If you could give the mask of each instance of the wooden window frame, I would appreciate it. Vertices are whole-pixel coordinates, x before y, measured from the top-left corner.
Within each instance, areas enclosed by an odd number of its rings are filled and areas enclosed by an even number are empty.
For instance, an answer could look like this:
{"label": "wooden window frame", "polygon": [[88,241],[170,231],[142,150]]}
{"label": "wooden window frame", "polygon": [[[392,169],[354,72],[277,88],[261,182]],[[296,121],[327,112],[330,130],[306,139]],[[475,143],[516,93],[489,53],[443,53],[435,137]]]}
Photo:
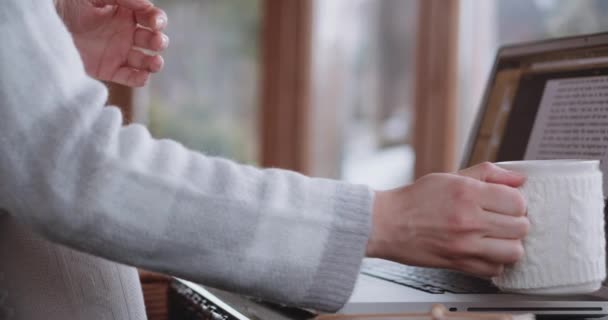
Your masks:
{"label": "wooden window frame", "polygon": [[456,127],[458,100],[458,60],[459,0],[419,0],[419,14],[416,62],[414,105],[416,114],[415,118],[414,145],[416,161],[414,174],[416,178],[432,172],[450,172],[456,168]]}
{"label": "wooden window frame", "polygon": [[[259,163],[264,167],[276,167],[309,173],[310,130],[311,64],[311,49],[313,0],[262,0],[262,19],[259,117],[260,153]],[[427,173],[451,171],[456,168],[456,145],[458,46],[458,30],[459,0],[419,0],[419,8],[414,99],[415,120],[414,129],[414,147],[416,156],[415,176],[419,177]],[[127,87],[111,84],[109,103],[120,107],[124,114],[125,124],[133,121],[133,90]]]}
{"label": "wooden window frame", "polygon": [[312,0],[264,0],[263,5],[262,60],[260,77],[261,91],[260,116],[261,157],[260,162],[263,167],[275,167],[293,170],[303,173],[309,173],[309,120],[311,83],[310,85],[312,22]]}

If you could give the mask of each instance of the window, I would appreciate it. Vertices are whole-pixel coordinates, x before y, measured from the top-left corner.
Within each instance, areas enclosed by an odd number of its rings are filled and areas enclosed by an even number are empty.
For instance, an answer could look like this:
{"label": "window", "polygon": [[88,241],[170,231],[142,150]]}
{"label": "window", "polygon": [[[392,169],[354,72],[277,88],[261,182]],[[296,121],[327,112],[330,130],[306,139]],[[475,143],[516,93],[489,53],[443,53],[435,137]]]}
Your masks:
{"label": "window", "polygon": [[147,124],[152,134],[158,138],[170,138],[184,143],[187,147],[199,150],[209,155],[222,156],[246,163],[257,163],[259,142],[257,132],[259,41],[261,0],[224,0],[220,1],[206,0],[158,0],[154,3],[164,9],[170,18],[167,32],[171,43],[165,54],[165,70],[153,77],[148,87],[140,93],[136,120]]}
{"label": "window", "polygon": [[608,1],[600,0],[580,0],[576,1],[564,0],[487,0],[482,1],[468,0],[461,0],[460,53],[460,97],[459,142],[461,151],[465,143],[480,102],[497,48],[501,45],[509,43],[537,40],[547,38],[608,31]]}
{"label": "window", "polygon": [[368,184],[376,188],[391,188],[411,181],[413,174],[414,154],[411,144],[412,137],[414,61],[416,37],[417,15],[417,0],[316,0],[314,4],[312,88],[313,92],[311,121],[312,125],[311,171],[314,175],[343,179],[351,182]]}

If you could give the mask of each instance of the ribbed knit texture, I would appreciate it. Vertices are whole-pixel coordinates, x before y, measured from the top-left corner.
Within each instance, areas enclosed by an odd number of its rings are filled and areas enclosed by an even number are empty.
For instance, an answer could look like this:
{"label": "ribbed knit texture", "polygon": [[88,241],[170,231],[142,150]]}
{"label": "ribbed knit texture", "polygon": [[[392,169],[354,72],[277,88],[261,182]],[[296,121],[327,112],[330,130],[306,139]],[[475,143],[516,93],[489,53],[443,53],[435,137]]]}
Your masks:
{"label": "ribbed knit texture", "polygon": [[[262,170],[194,152],[173,141],[153,139],[145,127],[136,124],[123,127],[120,111],[114,107],[104,108],[108,93],[102,84],[86,76],[82,63],[69,34],[57,15],[50,0],[7,0],[0,3],[0,109],[0,205],[16,220],[55,242],[114,261],[175,275],[193,281],[282,303],[332,311],[341,307],[351,294],[364,253],[371,222],[373,192],[367,187],[323,179],[315,179],[279,169]],[[29,297],[9,291],[5,302]],[[39,290],[34,280],[22,284],[32,290]],[[10,276],[0,260],[0,272]],[[47,292],[49,296],[63,294],[59,292]],[[84,303],[81,308],[92,307]]]}
{"label": "ribbed knit texture", "polygon": [[502,276],[492,279],[499,288],[508,289],[540,289],[602,281],[606,275],[604,226],[604,201],[602,191],[602,175],[599,171],[580,175],[546,176],[529,176],[522,189],[528,204],[528,214],[531,224],[530,232],[524,240],[525,256],[512,267],[506,269]]}

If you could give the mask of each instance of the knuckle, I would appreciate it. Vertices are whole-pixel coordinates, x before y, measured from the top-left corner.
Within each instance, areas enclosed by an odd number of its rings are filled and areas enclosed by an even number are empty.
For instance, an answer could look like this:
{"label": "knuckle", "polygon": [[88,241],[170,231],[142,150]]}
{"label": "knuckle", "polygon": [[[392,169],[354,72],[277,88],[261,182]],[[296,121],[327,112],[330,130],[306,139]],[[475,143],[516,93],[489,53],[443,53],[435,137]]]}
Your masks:
{"label": "knuckle", "polygon": [[491,164],[493,163],[489,161],[485,161],[481,163],[480,162],[479,167],[480,169],[485,171],[486,170],[492,170],[490,169],[494,168],[494,164]]}
{"label": "knuckle", "polygon": [[475,199],[477,190],[476,191],[474,180],[467,178],[454,179],[451,183],[450,187],[451,191],[451,194],[454,200],[459,201],[471,201]]}
{"label": "knuckle", "polygon": [[495,165],[488,161],[486,161],[481,163],[476,167],[482,172],[487,173],[494,169]]}
{"label": "knuckle", "polygon": [[451,213],[448,216],[446,220],[448,224],[448,230],[457,233],[467,232],[476,230],[481,227],[479,222],[475,213],[476,212],[475,205],[471,202],[463,201],[453,205]]}
{"label": "knuckle", "polygon": [[467,230],[466,229],[468,225],[468,220],[469,220],[466,216],[465,211],[460,210],[456,209],[449,215],[447,220],[448,226],[448,230],[458,233],[462,231]]}

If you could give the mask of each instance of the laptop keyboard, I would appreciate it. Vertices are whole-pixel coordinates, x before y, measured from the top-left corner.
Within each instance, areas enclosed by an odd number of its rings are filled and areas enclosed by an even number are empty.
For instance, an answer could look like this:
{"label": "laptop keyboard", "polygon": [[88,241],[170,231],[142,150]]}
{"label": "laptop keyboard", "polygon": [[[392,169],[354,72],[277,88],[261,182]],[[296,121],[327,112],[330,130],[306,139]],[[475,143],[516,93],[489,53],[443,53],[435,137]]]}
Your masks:
{"label": "laptop keyboard", "polygon": [[499,293],[499,290],[489,281],[460,273],[441,269],[436,269],[408,266],[384,260],[376,259],[366,259],[363,263],[361,273],[374,277],[386,280],[430,293],[435,294],[452,293],[456,294],[487,293]]}

